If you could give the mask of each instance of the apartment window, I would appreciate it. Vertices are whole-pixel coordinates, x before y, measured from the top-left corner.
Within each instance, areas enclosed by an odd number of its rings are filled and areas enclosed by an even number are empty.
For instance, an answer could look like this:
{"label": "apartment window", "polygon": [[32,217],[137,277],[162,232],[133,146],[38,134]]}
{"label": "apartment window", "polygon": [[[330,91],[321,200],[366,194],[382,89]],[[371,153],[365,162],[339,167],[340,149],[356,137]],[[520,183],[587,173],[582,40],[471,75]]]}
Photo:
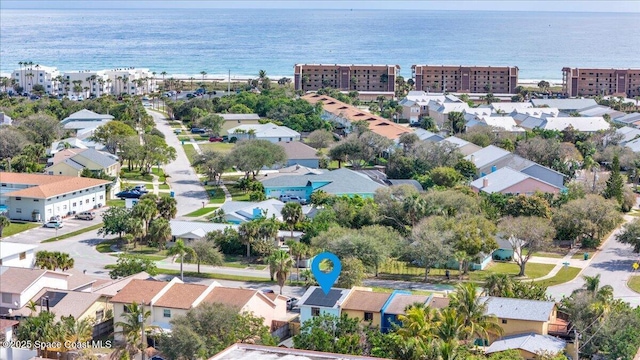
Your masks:
{"label": "apartment window", "polygon": [[32,201],[36,202],[39,202],[39,199],[35,199]]}
{"label": "apartment window", "polygon": [[95,316],[96,322],[98,322],[102,320],[104,316],[104,310],[98,310],[97,312],[96,310]]}
{"label": "apartment window", "polygon": [[20,214],[22,212],[21,209],[22,208],[16,208],[16,213]]}
{"label": "apartment window", "polygon": [[163,312],[163,316],[166,318],[170,318],[171,316],[171,310],[169,309],[164,309]]}
{"label": "apartment window", "polygon": [[365,312],[364,315],[364,321],[373,321],[373,313],[369,312]]}
{"label": "apartment window", "polygon": [[76,195],[76,192],[73,192],[72,195]]}
{"label": "apartment window", "polygon": [[4,303],[8,303],[8,304],[12,303],[12,294],[10,293],[2,293],[2,302]]}
{"label": "apartment window", "polygon": [[507,322],[507,319],[501,319],[501,323],[503,324],[507,324],[508,320]]}
{"label": "apartment window", "polygon": [[21,201],[21,197],[16,197],[15,200],[19,201],[20,199]]}
{"label": "apartment window", "polygon": [[26,252],[21,252],[19,255],[19,260],[23,260],[26,259]]}
{"label": "apartment window", "polygon": [[72,207],[76,207],[77,205],[78,204],[74,202],[72,205]]}
{"label": "apartment window", "polygon": [[124,309],[124,313],[131,313],[131,310],[128,305],[124,305],[123,307]]}
{"label": "apartment window", "polygon": [[67,205],[63,205],[63,210],[67,210]]}
{"label": "apartment window", "polygon": [[102,200],[103,199],[103,195],[100,195],[100,199]]}
{"label": "apartment window", "polygon": [[320,309],[317,307],[312,307],[311,310],[311,315],[315,317],[315,316],[319,316],[320,314]]}

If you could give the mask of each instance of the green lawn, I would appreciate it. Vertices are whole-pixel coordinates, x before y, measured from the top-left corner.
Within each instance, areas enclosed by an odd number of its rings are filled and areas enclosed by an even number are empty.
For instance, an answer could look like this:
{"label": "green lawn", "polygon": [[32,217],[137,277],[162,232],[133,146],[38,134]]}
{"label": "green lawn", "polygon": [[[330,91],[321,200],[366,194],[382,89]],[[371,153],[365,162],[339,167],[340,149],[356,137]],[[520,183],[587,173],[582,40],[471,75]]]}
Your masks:
{"label": "green lawn", "polygon": [[218,208],[212,207],[205,207],[196,210],[188,214],[187,214],[183,216],[190,217],[200,217],[210,213],[217,209]]}
{"label": "green lawn", "polygon": [[544,286],[552,286],[568,282],[574,279],[578,274],[581,270],[580,268],[572,267],[563,267],[555,276],[549,279],[543,280],[539,283]]}
{"label": "green lawn", "polygon": [[159,195],[159,197],[169,197],[171,196],[169,192],[160,192]]}
{"label": "green lawn", "polygon": [[266,267],[266,265],[254,264],[247,263],[242,257],[230,255],[225,255],[224,266],[225,267],[240,268],[244,269],[249,268],[260,270],[264,270]]}
{"label": "green lawn", "polygon": [[2,237],[8,237],[27,230],[38,227],[43,226],[39,223],[25,222],[26,223],[18,222],[12,222],[9,226],[4,228],[2,233]]}
{"label": "green lawn", "polygon": [[70,233],[69,233],[55,237],[50,238],[46,240],[42,241],[42,243],[52,242],[61,240],[69,238],[78,235],[94,230],[101,228],[103,224],[96,224],[83,229],[77,230]]}
{"label": "green lawn", "polygon": [[109,240],[106,240],[96,245],[96,250],[101,253],[109,253],[114,252],[111,250],[111,246],[117,244],[117,240],[113,239]]}
{"label": "green lawn", "polygon": [[193,145],[191,144],[184,144],[183,147],[186,155],[190,163],[193,164],[194,159],[197,154],[197,153]]}
{"label": "green lawn", "polygon": [[640,275],[633,275],[635,276],[631,276],[627,284],[629,287],[629,288],[638,293],[640,293]]}
{"label": "green lawn", "polygon": [[225,196],[224,192],[219,186],[211,185],[206,185],[205,188],[209,196],[209,203],[212,204],[223,204],[225,200]]}
{"label": "green lawn", "polygon": [[538,252],[533,255],[535,256],[541,257],[556,258],[562,258],[567,254],[563,254],[554,252]]}
{"label": "green lawn", "polygon": [[[390,288],[372,287],[372,291],[374,292],[385,293],[391,293],[396,290]],[[411,290],[412,295],[429,295],[433,294],[433,292],[418,290]]]}
{"label": "green lawn", "polygon": [[234,185],[233,186],[227,187],[231,194],[233,202],[234,201],[249,201],[249,192],[245,192],[239,188]]}
{"label": "green lawn", "polygon": [[584,259],[584,253],[588,253],[589,255],[589,259],[591,259],[596,251],[597,250],[590,249],[592,250],[586,250],[582,251],[582,250],[572,256],[572,259]]}
{"label": "green lawn", "polygon": [[159,190],[170,190],[170,188],[169,184],[159,184]]}
{"label": "green lawn", "polygon": [[[517,264],[513,263],[493,263],[484,270],[480,271],[474,271],[469,273],[470,280],[477,281],[484,281],[490,274],[497,273],[507,274],[515,276],[519,273],[519,268]],[[548,264],[528,263],[525,270],[525,274],[528,278],[533,279],[547,275],[556,265]]]}
{"label": "green lawn", "polygon": [[113,199],[109,200],[107,200],[106,206],[113,207],[124,207],[125,205],[125,200]]}
{"label": "green lawn", "polygon": [[218,142],[218,143],[199,144],[200,149],[204,152],[208,150],[211,151],[215,151],[223,153],[227,153],[231,151],[233,148],[235,144],[229,143],[223,143]]}
{"label": "green lawn", "polygon": [[[184,277],[194,277],[214,279],[227,280],[237,281],[252,282],[270,284],[276,283],[271,281],[267,278],[247,277],[234,275],[220,274],[206,273],[202,273],[198,274],[197,272],[184,271]],[[163,274],[175,276],[180,276],[180,270],[176,270],[168,269],[158,268],[158,274]]]}
{"label": "green lawn", "polygon": [[123,180],[127,180],[144,181],[150,182],[154,179],[153,178],[151,174],[148,174],[143,176],[140,171],[134,170],[130,172],[125,168],[121,171],[121,177]]}

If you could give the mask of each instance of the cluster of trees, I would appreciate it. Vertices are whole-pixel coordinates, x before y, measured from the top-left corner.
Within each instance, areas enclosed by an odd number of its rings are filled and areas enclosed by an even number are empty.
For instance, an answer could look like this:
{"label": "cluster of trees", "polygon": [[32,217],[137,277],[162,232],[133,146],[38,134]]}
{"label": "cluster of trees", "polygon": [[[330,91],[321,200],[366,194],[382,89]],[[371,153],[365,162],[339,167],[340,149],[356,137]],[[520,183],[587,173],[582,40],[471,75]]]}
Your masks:
{"label": "cluster of trees", "polygon": [[[486,314],[486,305],[479,297],[479,289],[472,283],[458,285],[455,292],[451,294],[451,301],[448,307],[438,310],[422,304],[411,304],[405,310],[405,315],[399,315],[400,325],[395,325],[389,333],[382,333],[378,330],[346,315],[339,317],[325,314],[312,318],[303,324],[299,335],[294,336],[294,347],[301,349],[347,354],[353,354],[407,360],[474,359],[488,359],[476,351],[474,343],[476,339],[494,339],[502,335],[503,331],[495,317]],[[523,359],[516,351],[488,357],[490,359]],[[548,359],[566,359],[563,355],[554,355],[542,358]]]}
{"label": "cluster of trees", "polygon": [[42,250],[35,253],[35,266],[42,269],[51,270],[55,270],[59,269],[65,271],[73,268],[74,264],[74,259],[67,253],[56,251],[51,252],[49,251]]}
{"label": "cluster of trees", "polygon": [[[115,154],[118,149],[118,145],[125,142],[125,138],[133,143],[128,137],[136,137],[137,133],[133,128],[140,127],[149,135],[152,131],[153,120],[146,112],[139,98],[128,98],[122,101],[118,101],[110,95],[82,102],[44,98],[35,101],[30,101],[23,98],[6,98],[0,99],[0,110],[13,118],[15,126],[0,128],[0,169],[21,172],[41,172],[46,164],[46,149],[55,141],[72,135],[61,127],[60,121],[72,113],[83,109],[87,109],[100,113],[107,113],[112,115],[119,121],[113,121],[96,132],[96,140],[105,142],[109,151]],[[139,160],[144,164],[164,163],[175,158],[175,150],[166,146],[159,146],[150,139],[150,145],[142,149],[134,149],[144,157]]]}
{"label": "cluster of trees", "polygon": [[210,114],[225,113],[255,113],[271,122],[286,126],[297,131],[313,131],[319,129],[329,129],[329,124],[320,118],[321,112],[321,105],[315,106],[300,98],[293,98],[292,93],[287,88],[268,88],[258,94],[254,92],[244,92],[231,96],[217,97],[210,99],[200,97],[185,101],[181,100],[175,101],[168,100],[166,104],[168,108],[169,115],[178,120],[195,124]]}
{"label": "cluster of trees", "polygon": [[250,177],[255,178],[263,167],[268,167],[286,162],[286,155],[283,148],[266,140],[254,139],[249,139],[241,141],[235,145],[231,152],[227,154],[211,150],[207,150],[195,157],[193,165],[202,170],[207,176],[209,181],[216,181],[220,179],[224,171],[233,166],[239,171],[244,172],[247,179]]}
{"label": "cluster of trees", "polygon": [[[353,130],[350,134],[330,148],[328,155],[331,159],[338,161],[339,167],[342,167],[342,163],[348,162],[353,168],[358,169],[368,165],[374,164],[374,161],[381,157],[384,151],[388,150],[393,145],[393,141],[371,131],[366,121],[359,121],[352,124]],[[386,162],[382,158],[381,161]]]}
{"label": "cluster of trees", "polygon": [[159,197],[154,194],[146,194],[141,197],[139,202],[132,208],[128,209],[121,207],[110,207],[103,215],[103,225],[98,231],[98,235],[118,235],[118,240],[123,241],[127,244],[133,243],[134,249],[138,242],[147,243],[160,249],[164,248],[166,241],[170,239],[171,235],[171,230],[169,224],[169,220],[175,217],[177,210],[177,203],[174,198],[166,197]]}
{"label": "cluster of trees", "polygon": [[[24,341],[31,346],[31,349],[36,350],[39,356],[51,358],[57,354],[79,350],[75,348],[69,348],[65,346],[69,344],[90,341],[92,338],[93,326],[96,319],[86,318],[81,320],[76,319],[72,316],[61,316],[60,320],[56,321],[56,317],[54,313],[44,310],[37,311],[37,304],[31,301],[27,306],[31,311],[30,315],[21,321],[15,333],[16,338],[20,341]],[[58,343],[62,346],[58,348],[42,348],[35,344],[49,343],[50,344]],[[83,349],[79,352],[83,355],[89,349]]]}

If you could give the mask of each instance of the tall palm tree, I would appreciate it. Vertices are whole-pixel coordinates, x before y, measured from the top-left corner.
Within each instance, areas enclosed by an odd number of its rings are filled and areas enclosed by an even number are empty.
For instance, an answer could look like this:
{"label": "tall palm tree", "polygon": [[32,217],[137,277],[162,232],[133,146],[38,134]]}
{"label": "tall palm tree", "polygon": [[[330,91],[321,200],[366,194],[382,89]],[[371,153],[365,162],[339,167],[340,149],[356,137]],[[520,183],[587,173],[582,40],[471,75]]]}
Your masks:
{"label": "tall palm tree", "polygon": [[177,211],[177,202],[175,198],[167,197],[162,197],[158,200],[157,207],[160,216],[168,220],[175,218]]}
{"label": "tall palm tree", "polygon": [[464,264],[468,259],[468,254],[464,251],[457,251],[453,254],[455,259],[458,263],[459,267],[459,280],[462,280]]}
{"label": "tall palm tree", "polygon": [[587,155],[584,159],[583,164],[583,168],[592,172],[593,176],[592,191],[595,191],[596,185],[597,173],[600,166],[598,162],[594,160],[592,156],[591,155]]}
{"label": "tall palm tree", "polygon": [[20,61],[19,60],[20,72],[20,86],[24,88],[23,73],[22,69],[23,69],[24,62]]}
{"label": "tall palm tree", "polygon": [[[61,322],[62,344],[75,343],[83,343],[92,340],[93,326],[88,318],[80,319],[76,320],[73,316],[62,316],[60,322]],[[74,350],[66,348],[62,350]]]}
{"label": "tall palm tree", "polygon": [[277,282],[280,288],[280,293],[282,296],[282,289],[287,279],[293,265],[293,260],[287,252],[283,250],[277,250],[270,255],[268,261],[270,265],[273,265],[273,271],[276,277]]}
{"label": "tall palm tree", "polygon": [[471,340],[474,336],[484,340],[488,340],[493,335],[497,336],[502,335],[503,331],[494,315],[486,314],[487,307],[486,303],[482,301],[478,295],[478,287],[473,283],[461,283],[456,286],[455,292],[450,295],[450,307],[456,310],[460,317],[462,318],[461,339],[466,340]]}
{"label": "tall palm tree", "polygon": [[296,280],[298,281],[300,280],[299,269],[299,263],[301,258],[310,255],[310,250],[308,246],[304,243],[292,239],[286,242],[289,247],[291,255],[296,259]]}
{"label": "tall palm tree", "polygon": [[422,219],[426,212],[427,204],[423,197],[417,196],[406,197],[403,201],[403,209],[411,223],[413,227]]}
{"label": "tall palm tree", "polygon": [[[125,343],[125,350],[129,352],[132,355],[136,354],[138,351],[145,350],[140,348],[141,344],[141,329],[142,325],[139,321],[139,316],[142,316],[143,324],[145,324],[147,319],[151,316],[151,311],[143,309],[143,306],[134,301],[131,305],[124,305],[128,309],[121,315],[124,317],[124,321],[119,321],[114,324],[114,328],[119,329],[116,333],[122,334],[126,340]],[[145,332],[151,326],[144,325]]]}
{"label": "tall palm tree", "polygon": [[0,240],[2,237],[2,235],[4,228],[9,227],[11,223],[9,219],[5,216],[4,215],[0,215]]}
{"label": "tall palm tree", "polygon": [[493,273],[486,278],[484,286],[485,290],[484,291],[487,296],[507,297],[511,297],[513,294],[513,288],[514,284],[512,279],[507,274]]}
{"label": "tall palm tree", "polygon": [[180,268],[181,280],[183,280],[183,267],[184,257],[188,255],[191,257],[195,258],[195,253],[192,248],[186,246],[182,239],[178,239],[172,247],[168,251],[168,255],[174,256],[180,258]]}
{"label": "tall palm tree", "polygon": [[302,207],[299,203],[295,202],[287,202],[281,211],[282,216],[285,223],[289,226],[291,233],[291,238],[294,238],[293,231],[296,224],[303,220],[304,216],[302,209]]}
{"label": "tall palm tree", "polygon": [[154,200],[150,199],[143,199],[137,203],[134,207],[132,211],[132,216],[142,220],[144,222],[144,226],[145,234],[147,233],[149,224],[152,219],[157,215],[158,211],[157,205]]}
{"label": "tall palm tree", "polygon": [[158,249],[162,250],[165,245],[167,240],[171,239],[171,228],[169,223],[167,219],[160,217],[151,221],[149,228],[148,238],[150,242],[157,244]]}
{"label": "tall palm tree", "polygon": [[255,221],[248,221],[250,222],[245,222],[240,225],[238,229],[239,236],[242,243],[246,245],[247,249],[247,258],[251,257],[250,256],[250,247],[253,242],[255,242],[259,235],[259,223]]}
{"label": "tall palm tree", "polygon": [[443,341],[447,342],[454,341],[458,340],[462,331],[463,325],[463,320],[456,310],[452,308],[446,308],[439,311],[436,316],[437,320],[437,325],[435,333],[438,338]]}
{"label": "tall palm tree", "polygon": [[414,338],[420,340],[423,344],[428,344],[435,338],[437,311],[434,309],[428,306],[414,304],[405,309],[405,314],[397,316],[402,325],[396,332],[401,338],[405,339]]}

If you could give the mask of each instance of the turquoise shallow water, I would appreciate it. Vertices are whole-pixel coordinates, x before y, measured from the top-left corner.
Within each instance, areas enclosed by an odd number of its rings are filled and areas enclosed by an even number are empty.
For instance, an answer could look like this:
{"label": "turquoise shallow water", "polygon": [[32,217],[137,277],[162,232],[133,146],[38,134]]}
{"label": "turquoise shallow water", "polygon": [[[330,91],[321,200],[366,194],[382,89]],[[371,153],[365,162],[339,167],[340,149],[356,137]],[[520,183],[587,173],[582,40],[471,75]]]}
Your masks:
{"label": "turquoise shallow water", "polygon": [[280,75],[292,76],[294,63],[372,63],[397,64],[401,66],[401,75],[411,77],[411,64],[517,65],[520,69],[520,79],[561,79],[561,67],[640,67],[640,38],[635,31],[640,20],[640,14],[472,12],[353,10],[242,10],[238,9],[178,10],[149,10],[114,10],[4,10],[0,11],[0,72],[7,73],[18,67],[18,61],[31,61],[65,70],[97,69],[130,66],[145,67],[174,74],[199,76],[200,71],[215,74],[251,75],[264,68],[273,77]]}

